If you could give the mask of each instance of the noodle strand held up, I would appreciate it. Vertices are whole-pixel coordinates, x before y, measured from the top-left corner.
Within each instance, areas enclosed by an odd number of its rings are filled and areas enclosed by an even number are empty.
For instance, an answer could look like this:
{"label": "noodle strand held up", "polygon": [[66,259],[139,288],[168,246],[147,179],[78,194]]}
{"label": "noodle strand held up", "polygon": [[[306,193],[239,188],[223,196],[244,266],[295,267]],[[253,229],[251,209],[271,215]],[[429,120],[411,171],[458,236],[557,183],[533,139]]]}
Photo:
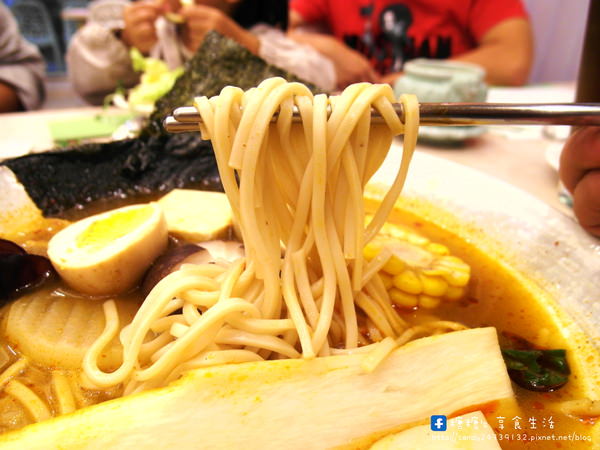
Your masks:
{"label": "noodle strand held up", "polygon": [[[217,269],[205,266],[184,267],[162,279],[150,293],[131,324],[122,330],[123,363],[114,373],[104,373],[98,366],[98,356],[118,331],[118,319],[111,301],[105,307],[106,329],[87,354],[83,368],[89,381],[103,387],[124,383],[126,393],[164,385],[188,370],[208,365],[285,358],[325,356],[383,340],[366,364],[369,371],[402,340],[422,330],[409,331],[408,325],[397,316],[376,272],[385,261],[364,262],[362,248],[379,232],[402,189],[416,142],[418,123],[418,105],[414,96],[403,96],[404,124],[393,110],[394,97],[390,85],[352,84],[339,97],[315,96],[303,85],[272,77],[249,91],[227,86],[217,98],[197,98],[195,104],[202,118],[201,132],[204,138],[212,141],[222,182],[244,243],[245,257]],[[363,192],[366,183],[382,163],[395,135],[404,134],[403,154],[397,176],[370,223],[365,227]],[[384,118],[381,124],[370,123],[372,107]],[[301,120],[296,121],[292,112],[296,106]],[[359,327],[373,330],[369,338]]]}

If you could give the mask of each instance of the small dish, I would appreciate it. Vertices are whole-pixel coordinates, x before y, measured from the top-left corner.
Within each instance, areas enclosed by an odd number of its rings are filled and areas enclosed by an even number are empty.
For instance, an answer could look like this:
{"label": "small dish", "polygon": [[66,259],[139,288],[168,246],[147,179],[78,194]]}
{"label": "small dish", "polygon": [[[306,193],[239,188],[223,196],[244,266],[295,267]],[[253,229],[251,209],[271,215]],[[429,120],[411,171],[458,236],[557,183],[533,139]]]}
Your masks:
{"label": "small dish", "polygon": [[469,139],[475,138],[486,132],[486,127],[480,126],[421,126],[419,130],[419,142],[428,143],[439,145],[447,145],[449,146],[461,143]]}
{"label": "small dish", "polygon": [[[394,91],[396,96],[406,93],[416,94],[420,102],[484,102],[487,96],[487,86],[484,81],[485,71],[477,65],[453,61],[425,59],[416,59],[406,63],[404,67],[404,74],[395,82]],[[454,127],[422,126],[419,131],[419,139],[438,145],[454,146],[463,142],[467,139],[474,138],[485,132],[485,128],[480,126],[458,126]]]}

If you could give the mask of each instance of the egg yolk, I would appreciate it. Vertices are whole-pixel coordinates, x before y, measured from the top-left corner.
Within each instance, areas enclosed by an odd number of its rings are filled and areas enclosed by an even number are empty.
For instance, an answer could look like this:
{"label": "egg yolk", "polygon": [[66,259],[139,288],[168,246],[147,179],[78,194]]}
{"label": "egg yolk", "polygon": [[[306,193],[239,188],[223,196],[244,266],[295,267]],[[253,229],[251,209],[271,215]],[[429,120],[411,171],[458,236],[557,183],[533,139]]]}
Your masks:
{"label": "egg yolk", "polygon": [[124,211],[117,211],[101,219],[95,221],[75,239],[77,247],[86,249],[89,251],[99,250],[107,246],[109,243],[126,235],[137,228],[150,218],[154,209],[150,206],[143,206],[143,207],[128,209]]}

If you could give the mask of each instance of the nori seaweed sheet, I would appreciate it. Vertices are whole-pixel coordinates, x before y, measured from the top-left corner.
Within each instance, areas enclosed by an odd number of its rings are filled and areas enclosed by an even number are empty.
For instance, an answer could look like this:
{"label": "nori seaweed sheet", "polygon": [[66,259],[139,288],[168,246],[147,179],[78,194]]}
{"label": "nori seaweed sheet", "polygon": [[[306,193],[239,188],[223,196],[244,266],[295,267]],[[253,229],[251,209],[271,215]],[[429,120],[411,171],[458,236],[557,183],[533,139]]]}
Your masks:
{"label": "nori seaweed sheet", "polygon": [[153,136],[146,139],[131,139],[102,144],[87,144],[68,150],[33,154],[10,160],[4,161],[25,187],[29,195],[46,216],[60,216],[67,211],[99,200],[110,199],[121,200],[157,196],[175,188],[194,187],[206,190],[222,190],[214,156],[210,142],[200,140],[196,134],[186,134]]}
{"label": "nori seaweed sheet", "polygon": [[234,85],[246,89],[258,85],[263,79],[274,76],[280,76],[290,81],[298,80],[296,76],[268,64],[235,42],[214,32],[208,33],[203,44],[193,58],[188,61],[185,73],[177,81],[171,91],[158,101],[154,112],[138,138],[101,144],[87,144],[6,160],[0,163],[9,167],[24,186],[31,198],[46,216],[60,216],[71,209],[104,199],[126,199],[145,198],[165,193],[175,188],[194,187],[209,190],[222,190],[215,159],[210,142],[201,140],[199,133],[169,134],[162,128],[162,120],[178,107],[191,104],[194,97],[199,95],[216,96],[226,85]]}

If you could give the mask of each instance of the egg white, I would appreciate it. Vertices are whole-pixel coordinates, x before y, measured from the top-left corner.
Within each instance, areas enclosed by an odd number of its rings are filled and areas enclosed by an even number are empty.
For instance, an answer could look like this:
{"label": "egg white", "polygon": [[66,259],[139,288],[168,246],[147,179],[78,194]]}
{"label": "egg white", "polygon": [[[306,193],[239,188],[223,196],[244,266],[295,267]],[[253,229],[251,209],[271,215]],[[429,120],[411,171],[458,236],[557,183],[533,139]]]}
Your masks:
{"label": "egg white", "polygon": [[[146,205],[135,205],[110,211],[83,219],[63,229],[50,240],[48,246],[48,256],[56,270],[69,286],[82,293],[99,296],[113,295],[125,292],[135,287],[149,266],[166,248],[168,241],[167,225],[163,212],[157,203]],[[129,232],[107,243],[100,248],[87,246],[78,246],[77,240],[94,222],[107,219],[113,214],[130,209],[143,207],[152,207],[151,215]]]}

